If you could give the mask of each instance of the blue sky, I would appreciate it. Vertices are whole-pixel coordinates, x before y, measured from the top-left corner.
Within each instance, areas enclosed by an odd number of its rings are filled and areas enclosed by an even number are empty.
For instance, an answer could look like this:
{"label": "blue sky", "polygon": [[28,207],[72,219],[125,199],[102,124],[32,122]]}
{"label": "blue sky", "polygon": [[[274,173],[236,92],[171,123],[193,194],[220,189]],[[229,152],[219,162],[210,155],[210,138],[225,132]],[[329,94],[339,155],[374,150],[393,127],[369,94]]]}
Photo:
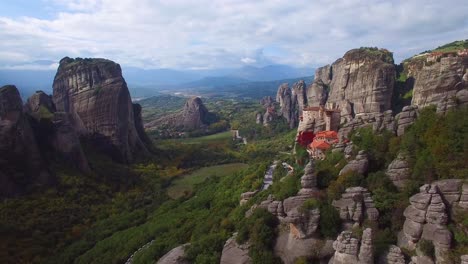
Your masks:
{"label": "blue sky", "polygon": [[448,42],[468,38],[468,0],[439,1],[427,0],[392,1],[370,0],[338,0],[334,1],[316,0],[274,0],[262,1],[240,0],[137,0],[1,0],[0,5],[0,68],[17,69],[54,69],[58,60],[65,56],[76,57],[103,57],[111,59],[125,66],[149,68],[196,69],[237,67],[244,65],[261,66],[271,64],[284,64],[300,67],[315,67],[330,63],[343,55],[347,50],[363,46],[374,46],[383,47],[393,51],[397,61]]}

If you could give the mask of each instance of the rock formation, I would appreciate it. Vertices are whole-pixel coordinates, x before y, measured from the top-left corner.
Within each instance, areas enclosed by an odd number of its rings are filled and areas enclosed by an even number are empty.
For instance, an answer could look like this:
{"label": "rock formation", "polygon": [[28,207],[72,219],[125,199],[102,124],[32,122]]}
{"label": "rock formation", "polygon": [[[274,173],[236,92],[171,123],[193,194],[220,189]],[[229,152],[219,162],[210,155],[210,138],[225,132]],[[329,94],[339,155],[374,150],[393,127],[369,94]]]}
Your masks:
{"label": "rock formation", "polygon": [[257,192],[258,191],[252,191],[250,192],[246,192],[241,194],[240,206],[241,205],[243,205],[247,203],[249,199],[250,200]]}
{"label": "rock formation", "polygon": [[0,187],[0,197],[10,197],[18,195],[26,191],[33,182],[36,185],[46,185],[50,182],[51,178],[37,144],[35,136],[28,117],[23,111],[22,101],[19,92],[15,86],[8,85],[0,88]]}
{"label": "rock formation", "polygon": [[[421,108],[431,105],[436,105],[439,112],[444,112],[450,108],[459,105],[464,105],[468,103],[466,95],[468,91],[468,75],[467,71],[468,65],[468,56],[464,55],[459,56],[454,54],[439,54],[429,54],[416,58],[410,59],[407,63],[406,67],[412,69],[408,72],[408,76],[414,78],[412,105],[416,105]],[[433,56],[441,56],[436,58]],[[418,60],[423,62],[418,62]]]}
{"label": "rock formation", "polygon": [[279,88],[277,93],[276,100],[279,104],[281,109],[281,113],[279,114],[285,118],[287,123],[289,124],[290,128],[294,128],[297,126],[298,120],[297,100],[297,95],[293,98],[292,92],[287,83],[283,83],[285,84],[281,84]]}
{"label": "rock formation", "polygon": [[361,150],[355,158],[355,159],[348,162],[343,168],[338,175],[342,175],[349,172],[353,171],[359,174],[364,175],[368,172],[369,162],[367,154],[363,151]]}
{"label": "rock formation", "polygon": [[400,248],[394,245],[390,245],[389,249],[385,254],[383,258],[383,263],[390,264],[405,264],[405,258]]}
{"label": "rock formation", "polygon": [[359,224],[366,218],[372,221],[377,221],[379,216],[379,212],[375,207],[373,200],[369,192],[366,188],[360,187],[350,187],[345,190],[345,193],[343,193],[341,199],[332,201],[332,205],[339,211],[340,217],[344,222],[345,226],[350,225]]}
{"label": "rock formation", "polygon": [[410,198],[410,204],[403,213],[406,218],[402,233],[399,237],[399,245],[412,249],[416,248],[417,243],[422,239],[432,242],[435,248],[436,259],[438,263],[444,260],[445,253],[450,249],[452,242],[452,234],[447,226],[449,219],[451,219],[451,213],[453,206],[457,205],[463,208],[466,198],[464,195],[468,186],[464,186],[462,180],[454,180],[450,179],[435,182],[431,184],[425,184],[420,188],[420,192]]}
{"label": "rock formation", "polygon": [[351,231],[344,231],[339,235],[338,235],[337,239],[333,244],[333,248],[335,249],[335,253],[329,264],[370,264],[374,263],[373,254],[372,229],[368,228],[363,231],[360,247],[359,244],[359,239],[354,237]]}
{"label": "rock formation", "polygon": [[381,132],[387,130],[393,132],[395,129],[395,120],[390,109],[382,113],[365,113],[357,115],[353,118],[341,124],[339,132],[341,139],[342,137],[347,138],[351,131],[361,128],[372,127],[373,131],[377,132]]}
{"label": "rock formation", "polygon": [[387,169],[386,174],[397,188],[401,191],[405,186],[406,180],[409,179],[410,175],[410,167],[408,163],[406,155],[403,153],[399,153],[397,157],[390,163]]}
{"label": "rock formation", "polygon": [[70,113],[72,120],[73,126],[78,133],[93,140],[97,146],[114,157],[117,161],[128,162],[133,161],[137,155],[144,155],[148,153],[147,147],[139,136],[135,123],[134,111],[129,92],[119,65],[109,60],[101,59],[73,59],[66,57],[61,60],[53,85],[53,98],[57,111]]}
{"label": "rock formation", "polygon": [[251,263],[251,259],[248,253],[249,253],[249,245],[248,243],[241,245],[239,245],[236,241],[236,235],[238,234],[234,234],[232,237],[227,240],[223,248],[221,257],[220,264],[247,264]]}
{"label": "rock formation", "polygon": [[418,112],[418,107],[416,106],[405,106],[399,114],[397,114],[395,118],[397,122],[396,123],[396,132],[397,136],[402,136],[408,127],[415,122]]}
{"label": "rock formation", "polygon": [[314,166],[314,162],[315,161],[311,160],[307,164],[304,169],[304,174],[301,178],[301,188],[297,195],[313,196],[318,190],[317,187],[317,176],[315,173]]}
{"label": "rock formation", "polygon": [[316,70],[314,82],[321,83],[329,89],[328,98],[327,102],[339,105],[345,103],[349,105],[349,109],[341,107],[343,117],[367,113],[382,113],[391,108],[391,100],[396,72],[394,67],[392,54],[388,51],[383,49],[362,48],[348,51],[344,56],[336,61],[331,65],[325,66]]}
{"label": "rock formation", "polygon": [[75,167],[86,173],[91,171],[86,157],[82,149],[81,143],[73,125],[71,114],[64,112],[56,112],[55,107],[51,97],[39,90],[28,99],[25,108],[28,114],[34,118],[33,126],[36,137],[42,139],[40,140],[43,152],[53,152],[48,154],[56,157],[71,167]]}
{"label": "rock formation", "polygon": [[37,91],[32,95],[28,98],[27,102],[25,105],[25,110],[36,119],[40,119],[42,114],[43,115],[48,115],[46,114],[55,112],[55,106],[50,95],[45,94],[43,91]]}
{"label": "rock formation", "polygon": [[179,246],[171,250],[159,259],[156,263],[159,264],[188,264],[191,263],[187,261],[184,256],[185,252],[185,248],[190,244],[185,244],[180,246]]}
{"label": "rock formation", "polygon": [[186,102],[182,111],[181,116],[181,120],[177,123],[182,126],[184,130],[192,130],[197,129],[203,126],[209,124],[207,119],[208,115],[208,111],[199,97],[192,97]]}
{"label": "rock formation", "polygon": [[293,110],[295,115],[299,115],[301,114],[303,109],[307,104],[307,99],[306,94],[307,88],[305,82],[301,80],[293,84],[292,91],[292,96],[291,101],[292,99],[293,105],[297,108]]}

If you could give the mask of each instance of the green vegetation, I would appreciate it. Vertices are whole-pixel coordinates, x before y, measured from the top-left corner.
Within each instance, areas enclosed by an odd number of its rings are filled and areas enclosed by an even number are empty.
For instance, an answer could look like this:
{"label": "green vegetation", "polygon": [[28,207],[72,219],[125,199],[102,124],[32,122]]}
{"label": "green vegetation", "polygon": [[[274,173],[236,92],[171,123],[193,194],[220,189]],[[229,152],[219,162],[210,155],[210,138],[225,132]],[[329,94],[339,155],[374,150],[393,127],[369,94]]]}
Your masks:
{"label": "green vegetation", "polygon": [[221,177],[228,176],[238,171],[247,167],[247,165],[242,163],[233,163],[231,164],[218,165],[202,168],[197,170],[189,174],[184,175],[180,176],[171,182],[171,186],[167,190],[168,194],[171,198],[176,199],[185,196],[189,196],[192,194],[194,186],[201,183],[209,177]]}
{"label": "green vegetation", "polygon": [[383,61],[392,64],[394,64],[393,53],[385,49],[380,49],[376,47],[362,47],[358,49],[360,50],[358,51],[364,51],[365,53],[366,54],[372,57],[381,59]]}
{"label": "green vegetation", "polygon": [[441,46],[440,46],[437,48],[432,51],[445,52],[450,52],[464,49],[468,49],[468,39],[466,40],[455,41]]}
{"label": "green vegetation", "polygon": [[276,237],[276,228],[279,223],[277,218],[264,209],[256,209],[250,217],[246,218],[239,224],[238,228],[237,243],[243,243],[248,240],[250,244],[249,253],[252,259],[252,263],[260,264],[265,263],[281,263],[281,260],[273,254],[273,248]]}

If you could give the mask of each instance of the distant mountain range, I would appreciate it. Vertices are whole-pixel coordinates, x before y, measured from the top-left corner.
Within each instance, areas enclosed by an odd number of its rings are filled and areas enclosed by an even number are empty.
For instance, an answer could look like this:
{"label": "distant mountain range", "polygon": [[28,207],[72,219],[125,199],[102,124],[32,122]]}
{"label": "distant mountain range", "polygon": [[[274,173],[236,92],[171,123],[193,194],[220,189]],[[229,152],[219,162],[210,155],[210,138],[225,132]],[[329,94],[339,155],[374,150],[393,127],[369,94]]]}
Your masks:
{"label": "distant mountain range", "polygon": [[[309,76],[313,75],[313,68],[297,68],[285,65],[270,65],[263,67],[246,66],[239,68],[229,68],[209,70],[184,70],[162,69],[145,69],[130,67],[123,67],[123,75],[129,87],[133,97],[148,97],[156,94],[161,90],[167,90],[189,88],[204,88],[236,85],[237,84],[255,82],[265,82],[277,80],[298,78],[304,76]],[[13,84],[17,86],[23,98],[27,98],[37,90],[42,90],[47,93],[52,93],[52,85],[56,70],[0,70],[0,86],[8,84]]]}

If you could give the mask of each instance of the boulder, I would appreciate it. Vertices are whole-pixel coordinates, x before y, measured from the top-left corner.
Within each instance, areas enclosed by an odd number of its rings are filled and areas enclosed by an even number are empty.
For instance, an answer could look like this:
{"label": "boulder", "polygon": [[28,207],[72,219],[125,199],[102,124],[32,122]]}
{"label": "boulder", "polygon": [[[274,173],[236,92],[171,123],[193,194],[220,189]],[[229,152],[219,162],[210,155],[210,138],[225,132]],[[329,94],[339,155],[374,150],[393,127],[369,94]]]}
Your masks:
{"label": "boulder", "polygon": [[246,192],[241,194],[240,206],[241,205],[243,205],[247,203],[250,198],[251,198],[258,192],[256,191],[249,191],[251,192]]}
{"label": "boulder", "polygon": [[462,255],[461,258],[461,264],[468,264],[468,255]]}

